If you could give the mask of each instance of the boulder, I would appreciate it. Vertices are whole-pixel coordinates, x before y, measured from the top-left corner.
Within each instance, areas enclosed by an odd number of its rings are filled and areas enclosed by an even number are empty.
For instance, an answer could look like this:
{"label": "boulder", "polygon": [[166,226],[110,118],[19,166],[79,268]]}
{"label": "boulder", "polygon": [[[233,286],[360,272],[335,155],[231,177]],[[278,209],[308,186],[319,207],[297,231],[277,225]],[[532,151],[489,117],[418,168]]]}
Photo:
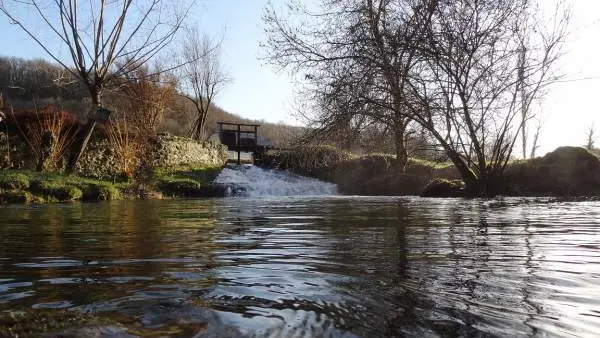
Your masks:
{"label": "boulder", "polygon": [[460,180],[452,180],[436,178],[427,184],[419,196],[424,197],[460,197],[464,196],[464,183]]}

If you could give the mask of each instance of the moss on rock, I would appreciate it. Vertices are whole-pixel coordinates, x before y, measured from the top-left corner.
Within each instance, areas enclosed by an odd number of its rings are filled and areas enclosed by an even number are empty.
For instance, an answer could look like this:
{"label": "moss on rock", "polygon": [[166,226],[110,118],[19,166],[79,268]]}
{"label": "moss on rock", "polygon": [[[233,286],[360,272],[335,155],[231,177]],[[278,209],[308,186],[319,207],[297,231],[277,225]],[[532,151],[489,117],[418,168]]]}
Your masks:
{"label": "moss on rock", "polygon": [[157,185],[160,190],[164,195],[176,197],[195,197],[202,196],[202,184],[194,179],[188,178],[184,178],[168,177],[162,179],[158,181]]}
{"label": "moss on rock", "polygon": [[464,196],[464,183],[460,180],[453,180],[437,178],[427,184],[419,196],[424,197],[460,197]]}
{"label": "moss on rock", "polygon": [[82,200],[87,201],[115,200],[121,199],[121,193],[118,188],[113,185],[109,183],[92,183],[87,185],[87,187],[84,191],[82,196]]}
{"label": "moss on rock", "polygon": [[74,327],[80,327],[86,325],[105,325],[111,323],[106,319],[73,311],[39,311],[8,311],[0,314],[0,337],[35,337],[48,336],[59,337],[51,335],[52,332]]}
{"label": "moss on rock", "polygon": [[163,167],[154,168],[152,175],[152,179],[155,183],[156,188],[165,196],[178,197],[201,197],[212,196],[209,182],[213,181],[221,170],[221,167],[206,167],[190,165],[185,166]]}
{"label": "moss on rock", "polygon": [[4,183],[0,199],[1,203],[34,203],[57,202],[88,200],[108,200],[119,199],[121,196],[121,190],[127,187],[127,183],[114,184],[110,182],[102,181],[75,176],[50,173],[43,173],[31,171],[23,171],[5,170],[0,172],[0,178],[2,178]]}
{"label": "moss on rock", "polygon": [[54,199],[58,201],[73,201],[82,199],[83,194],[82,190],[78,187],[68,182],[55,180],[44,180],[36,179],[31,182],[31,190],[36,193],[45,196],[50,200]]}

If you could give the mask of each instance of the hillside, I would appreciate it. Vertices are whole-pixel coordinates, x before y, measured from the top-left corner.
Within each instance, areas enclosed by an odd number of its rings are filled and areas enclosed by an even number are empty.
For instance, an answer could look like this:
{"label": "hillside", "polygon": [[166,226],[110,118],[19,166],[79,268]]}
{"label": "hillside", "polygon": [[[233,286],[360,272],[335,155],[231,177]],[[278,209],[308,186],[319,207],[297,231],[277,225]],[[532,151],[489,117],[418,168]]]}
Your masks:
{"label": "hillside", "polygon": [[[4,100],[5,109],[13,108],[18,111],[34,111],[48,105],[53,105],[73,113],[84,121],[89,105],[89,100],[85,88],[65,70],[58,66],[40,59],[29,60],[12,57],[0,57],[0,92]],[[274,145],[280,147],[285,147],[294,139],[303,133],[303,128],[247,119],[213,105],[208,118],[206,126],[207,135],[213,135],[217,128],[217,121],[260,124],[259,135],[266,138]],[[175,95],[168,103],[157,130],[179,136],[188,136],[191,125],[194,110],[188,101],[179,95]],[[108,108],[117,111],[127,111],[123,102],[129,99],[116,89],[108,88],[105,94]]]}

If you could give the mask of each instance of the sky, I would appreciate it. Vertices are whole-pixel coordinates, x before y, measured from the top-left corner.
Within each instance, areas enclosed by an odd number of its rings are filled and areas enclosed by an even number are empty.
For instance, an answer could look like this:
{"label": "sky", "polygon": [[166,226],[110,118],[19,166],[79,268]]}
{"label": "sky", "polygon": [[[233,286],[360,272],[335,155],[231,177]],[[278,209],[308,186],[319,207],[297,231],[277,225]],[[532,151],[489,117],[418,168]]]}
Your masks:
{"label": "sky", "polygon": [[[291,76],[284,72],[278,72],[258,57],[264,54],[259,45],[264,39],[264,28],[261,17],[268,0],[199,0],[197,6],[191,14],[189,21],[216,38],[223,38],[222,53],[222,63],[231,81],[227,85],[216,98],[217,105],[232,113],[247,118],[272,122],[283,122],[297,125],[301,123],[293,117],[294,87]],[[600,0],[572,0],[572,21],[559,71],[564,77],[562,82],[553,84],[542,102],[537,105],[542,123],[538,156],[563,145],[584,145],[586,137],[586,130],[594,123],[598,138],[596,145],[600,146],[600,64]],[[43,51],[32,42],[19,28],[9,24],[5,17],[0,16],[1,55],[29,58],[39,57],[46,58]],[[285,0],[274,0],[276,4]]]}

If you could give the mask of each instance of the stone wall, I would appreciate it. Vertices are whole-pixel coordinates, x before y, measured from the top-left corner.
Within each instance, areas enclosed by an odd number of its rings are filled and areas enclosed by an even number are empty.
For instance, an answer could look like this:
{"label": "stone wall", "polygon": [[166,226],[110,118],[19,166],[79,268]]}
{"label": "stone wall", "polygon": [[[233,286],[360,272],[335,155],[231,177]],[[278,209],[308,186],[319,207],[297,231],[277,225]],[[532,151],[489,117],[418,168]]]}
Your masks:
{"label": "stone wall", "polygon": [[117,166],[117,156],[114,150],[110,147],[109,142],[105,139],[95,138],[90,141],[85,151],[80,158],[76,166],[75,171],[77,175],[99,179],[114,179],[122,175],[119,164]]}
{"label": "stone wall", "polygon": [[[150,142],[145,156],[139,160],[138,166],[161,167],[191,166],[200,167],[220,167],[225,165],[228,157],[227,149],[224,145],[207,142],[200,143],[188,138],[162,135]],[[110,146],[106,139],[96,139],[91,141],[77,165],[76,171],[78,175],[102,179],[114,179],[123,176],[122,168],[118,163],[118,155]]]}
{"label": "stone wall", "polygon": [[200,143],[189,138],[170,136],[159,136],[157,140],[153,143],[149,158],[149,164],[154,167],[192,165],[210,167],[220,167],[226,164],[228,157],[228,152],[225,145],[209,142],[204,142]]}

